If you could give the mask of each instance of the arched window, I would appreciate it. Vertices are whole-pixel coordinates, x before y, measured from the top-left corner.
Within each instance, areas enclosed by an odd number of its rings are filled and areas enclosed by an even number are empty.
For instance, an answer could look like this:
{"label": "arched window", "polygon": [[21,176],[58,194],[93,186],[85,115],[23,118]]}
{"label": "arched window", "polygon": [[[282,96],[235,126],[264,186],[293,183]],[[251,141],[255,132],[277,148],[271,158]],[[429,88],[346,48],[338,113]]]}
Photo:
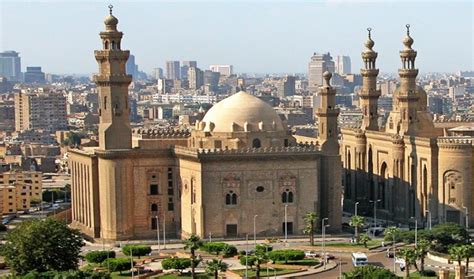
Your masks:
{"label": "arched window", "polygon": [[113,50],[117,49],[116,48],[116,44],[115,41],[112,41],[111,48]]}
{"label": "arched window", "polygon": [[151,211],[153,212],[157,212],[158,211],[158,207],[157,204],[152,204],[151,207]]}
{"label": "arched window", "polygon": [[261,143],[259,139],[257,138],[253,140],[252,145],[253,148],[259,148],[261,147]]}
{"label": "arched window", "polygon": [[107,41],[105,41],[104,46],[104,47],[107,51],[109,48],[109,42]]}
{"label": "arched window", "polygon": [[288,189],[286,189],[286,191],[282,193],[282,203],[293,203],[294,199],[294,195],[293,192]]}
{"label": "arched window", "polygon": [[104,105],[104,110],[108,109],[107,108],[107,96],[104,96],[104,102],[103,107]]}
{"label": "arched window", "polygon": [[228,205],[236,205],[237,203],[237,194],[232,191],[230,191],[230,192],[226,194],[225,200],[225,204]]}

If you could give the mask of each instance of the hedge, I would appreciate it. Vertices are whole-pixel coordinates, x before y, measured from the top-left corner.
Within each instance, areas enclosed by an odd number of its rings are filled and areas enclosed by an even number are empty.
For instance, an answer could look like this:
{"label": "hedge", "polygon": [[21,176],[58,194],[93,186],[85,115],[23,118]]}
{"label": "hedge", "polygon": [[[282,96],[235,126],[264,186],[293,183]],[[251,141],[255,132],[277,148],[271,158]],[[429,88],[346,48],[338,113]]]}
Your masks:
{"label": "hedge", "polygon": [[268,258],[275,262],[278,261],[283,261],[288,264],[288,261],[292,261],[301,260],[305,258],[305,252],[301,250],[297,250],[289,249],[287,250],[280,250],[272,251],[268,253]]}
{"label": "hedge", "polygon": [[168,259],[163,259],[161,264],[162,264],[163,269],[167,270],[171,269],[175,269],[176,270],[181,271],[187,268],[191,267],[191,259],[187,258],[166,258]]}
{"label": "hedge", "polygon": [[[241,265],[244,265],[244,267],[247,263],[247,266],[253,266],[255,261],[256,261],[257,257],[255,256],[241,256],[239,260]],[[247,262],[246,260],[247,258]]]}
{"label": "hedge", "polygon": [[122,251],[125,255],[130,256],[137,256],[139,257],[147,255],[151,253],[151,247],[147,245],[127,245],[122,248]]}
{"label": "hedge", "polygon": [[88,252],[85,257],[88,262],[91,263],[101,263],[109,258],[115,258],[115,251],[90,251],[92,252]]}
{"label": "hedge", "polygon": [[221,242],[206,242],[201,248],[202,250],[207,252],[213,254],[219,255],[221,253],[228,257],[233,256],[237,254],[237,248],[234,246]]}
{"label": "hedge", "polygon": [[[129,258],[108,258],[110,259],[104,261],[103,264],[103,265],[108,267],[110,271],[110,272],[114,272],[118,271],[121,273],[122,271],[131,269],[132,266]],[[135,265],[135,262],[133,262],[133,265]]]}

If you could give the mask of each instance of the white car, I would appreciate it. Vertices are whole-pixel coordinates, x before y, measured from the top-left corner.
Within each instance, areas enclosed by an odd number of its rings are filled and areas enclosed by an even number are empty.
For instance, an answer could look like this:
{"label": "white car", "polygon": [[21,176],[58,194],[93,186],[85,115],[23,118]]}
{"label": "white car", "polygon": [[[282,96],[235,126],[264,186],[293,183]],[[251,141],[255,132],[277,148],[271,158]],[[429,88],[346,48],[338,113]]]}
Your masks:
{"label": "white car", "polygon": [[305,257],[312,258],[318,257],[318,254],[314,251],[306,251],[305,253]]}

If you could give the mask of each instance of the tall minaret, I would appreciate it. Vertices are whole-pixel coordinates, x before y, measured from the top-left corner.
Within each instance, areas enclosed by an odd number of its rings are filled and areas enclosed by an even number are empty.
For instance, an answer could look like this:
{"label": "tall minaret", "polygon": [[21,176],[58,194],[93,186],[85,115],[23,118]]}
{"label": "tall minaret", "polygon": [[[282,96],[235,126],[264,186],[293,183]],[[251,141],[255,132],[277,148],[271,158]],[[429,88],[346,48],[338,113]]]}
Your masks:
{"label": "tall minaret", "polygon": [[363,113],[363,116],[361,130],[378,130],[378,99],[380,95],[380,91],[376,89],[376,85],[379,69],[376,69],[376,65],[377,52],[373,51],[374,42],[371,38],[371,28],[367,28],[368,32],[368,38],[365,44],[366,50],[362,54],[364,64],[364,68],[360,70],[363,78],[363,87],[359,94],[360,100],[360,107]]}
{"label": "tall minaret", "polygon": [[410,36],[410,25],[406,24],[407,34],[403,41],[405,48],[400,53],[402,63],[402,67],[399,71],[400,81],[400,87],[399,94],[397,95],[401,120],[400,134],[416,135],[417,130],[417,125],[418,121],[417,117],[418,99],[419,97],[416,93],[416,78],[419,70],[415,68],[415,60],[417,52],[411,48],[414,41]]}
{"label": "tall minaret", "polygon": [[131,149],[131,130],[129,118],[129,112],[128,87],[132,80],[132,76],[126,74],[126,65],[129,55],[129,51],[121,50],[121,41],[123,34],[117,30],[118,19],[112,15],[112,10],[113,6],[109,4],[109,15],[104,19],[105,31],[101,32],[100,36],[102,40],[103,49],[94,51],[95,57],[99,65],[99,74],[94,75],[94,80],[98,87],[99,91],[99,114],[100,118],[99,129],[99,149],[106,150]]}
{"label": "tall minaret", "polygon": [[339,154],[338,134],[337,127],[337,118],[339,114],[339,109],[335,108],[336,102],[335,97],[336,91],[330,84],[330,80],[332,76],[331,72],[326,71],[323,75],[324,81],[324,85],[320,87],[319,92],[320,97],[321,95],[321,106],[317,110],[316,115],[318,116],[319,126],[318,128],[319,132],[319,142],[322,147],[322,151],[328,154]]}

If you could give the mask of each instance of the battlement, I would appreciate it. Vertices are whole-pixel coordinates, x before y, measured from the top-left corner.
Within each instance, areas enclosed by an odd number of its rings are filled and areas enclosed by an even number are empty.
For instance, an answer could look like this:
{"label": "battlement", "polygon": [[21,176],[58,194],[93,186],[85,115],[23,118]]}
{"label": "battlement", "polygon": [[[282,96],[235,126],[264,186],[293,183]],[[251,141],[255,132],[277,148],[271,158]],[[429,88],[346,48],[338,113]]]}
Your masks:
{"label": "battlement", "polygon": [[132,136],[136,138],[147,139],[152,139],[173,138],[188,138],[191,134],[190,130],[186,129],[133,129],[132,132]]}
{"label": "battlement", "polygon": [[471,137],[441,137],[437,139],[438,145],[440,148],[453,149],[465,149],[470,148],[473,146],[473,142]]}

